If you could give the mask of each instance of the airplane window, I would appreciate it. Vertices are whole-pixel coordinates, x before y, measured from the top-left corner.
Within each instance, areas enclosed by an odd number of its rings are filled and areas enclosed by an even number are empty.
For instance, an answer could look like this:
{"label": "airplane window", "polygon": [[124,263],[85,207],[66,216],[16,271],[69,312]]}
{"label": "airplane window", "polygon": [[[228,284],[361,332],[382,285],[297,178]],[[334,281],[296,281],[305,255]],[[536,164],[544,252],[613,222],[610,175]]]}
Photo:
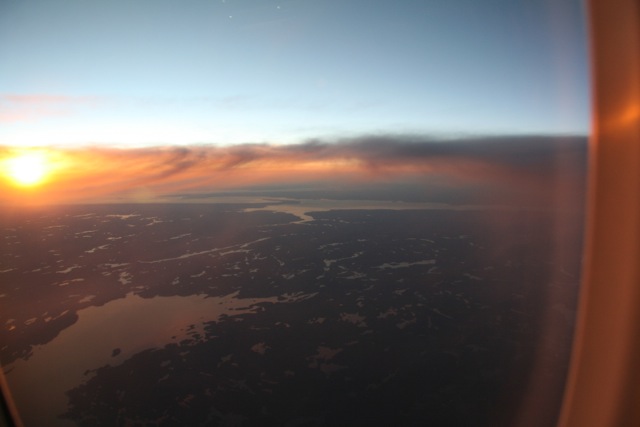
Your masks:
{"label": "airplane window", "polygon": [[286,0],[94,1],[9,0],[0,4],[0,123],[0,354],[5,398],[18,426],[158,425],[283,426],[367,425],[552,426],[558,419],[572,343],[580,281],[590,103],[585,15],[581,1],[546,2],[409,0],[400,2]]}

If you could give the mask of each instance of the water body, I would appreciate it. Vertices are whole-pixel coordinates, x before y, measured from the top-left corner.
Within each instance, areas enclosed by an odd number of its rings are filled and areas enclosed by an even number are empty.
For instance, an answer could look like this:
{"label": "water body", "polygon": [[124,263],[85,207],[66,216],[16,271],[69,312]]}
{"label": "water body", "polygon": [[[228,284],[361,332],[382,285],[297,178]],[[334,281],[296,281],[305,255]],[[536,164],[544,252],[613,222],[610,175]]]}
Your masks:
{"label": "water body", "polygon": [[508,207],[499,207],[484,205],[452,205],[444,203],[434,203],[430,202],[418,203],[413,203],[397,201],[353,200],[300,199],[292,200],[288,204],[286,199],[278,199],[277,203],[271,204],[263,207],[243,209],[245,212],[262,211],[271,211],[288,213],[297,216],[303,222],[313,221],[313,217],[308,214],[312,212],[323,212],[339,210],[452,210],[465,210],[508,209]]}
{"label": "water body", "polygon": [[90,377],[89,371],[105,365],[115,366],[142,350],[161,347],[172,342],[179,342],[201,327],[202,323],[219,319],[221,315],[232,316],[255,311],[255,303],[276,302],[277,298],[236,298],[237,292],[220,297],[210,297],[201,295],[143,298],[129,293],[126,298],[113,301],[98,307],[89,307],[78,312],[78,322],[64,330],[51,342],[34,348],[32,357],[27,360],[18,360],[5,367],[6,376],[26,425],[33,426],[74,426],[73,422],[57,418],[67,407],[66,391],[76,387]]}

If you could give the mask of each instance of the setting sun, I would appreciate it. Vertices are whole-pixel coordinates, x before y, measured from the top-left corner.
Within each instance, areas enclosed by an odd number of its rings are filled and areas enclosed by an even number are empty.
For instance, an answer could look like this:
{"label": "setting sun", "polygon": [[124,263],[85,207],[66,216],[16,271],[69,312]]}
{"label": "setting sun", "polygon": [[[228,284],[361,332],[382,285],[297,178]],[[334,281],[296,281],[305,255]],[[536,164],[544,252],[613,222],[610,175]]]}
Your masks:
{"label": "setting sun", "polygon": [[40,152],[28,152],[11,157],[5,161],[5,173],[15,184],[26,187],[35,186],[42,183],[46,178],[50,170],[49,162],[46,155]]}

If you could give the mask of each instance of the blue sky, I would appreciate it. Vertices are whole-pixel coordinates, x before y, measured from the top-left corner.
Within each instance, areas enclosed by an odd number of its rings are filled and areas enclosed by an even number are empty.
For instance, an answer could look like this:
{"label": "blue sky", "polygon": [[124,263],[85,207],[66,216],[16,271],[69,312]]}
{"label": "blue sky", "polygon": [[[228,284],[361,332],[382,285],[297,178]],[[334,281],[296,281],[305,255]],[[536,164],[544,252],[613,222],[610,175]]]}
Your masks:
{"label": "blue sky", "polygon": [[412,0],[392,1],[364,0],[108,0],[0,0],[0,145],[85,145],[136,146],[188,144],[295,143],[311,138],[340,138],[366,134],[423,134],[443,136],[513,134],[587,134],[589,129],[589,102],[587,54],[582,3],[576,0],[540,1],[494,0]]}

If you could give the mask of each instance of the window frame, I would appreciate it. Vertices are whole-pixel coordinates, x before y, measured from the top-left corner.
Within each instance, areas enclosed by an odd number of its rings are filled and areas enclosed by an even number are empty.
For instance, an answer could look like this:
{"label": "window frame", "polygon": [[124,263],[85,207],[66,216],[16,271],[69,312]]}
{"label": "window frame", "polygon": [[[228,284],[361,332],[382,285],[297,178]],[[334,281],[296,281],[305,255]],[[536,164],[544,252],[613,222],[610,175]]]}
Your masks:
{"label": "window frame", "polygon": [[640,336],[637,328],[640,324],[640,0],[589,0],[589,14],[593,101],[592,131],[589,149],[588,200],[583,275],[575,335],[566,390],[558,427],[604,426],[640,426]]}

